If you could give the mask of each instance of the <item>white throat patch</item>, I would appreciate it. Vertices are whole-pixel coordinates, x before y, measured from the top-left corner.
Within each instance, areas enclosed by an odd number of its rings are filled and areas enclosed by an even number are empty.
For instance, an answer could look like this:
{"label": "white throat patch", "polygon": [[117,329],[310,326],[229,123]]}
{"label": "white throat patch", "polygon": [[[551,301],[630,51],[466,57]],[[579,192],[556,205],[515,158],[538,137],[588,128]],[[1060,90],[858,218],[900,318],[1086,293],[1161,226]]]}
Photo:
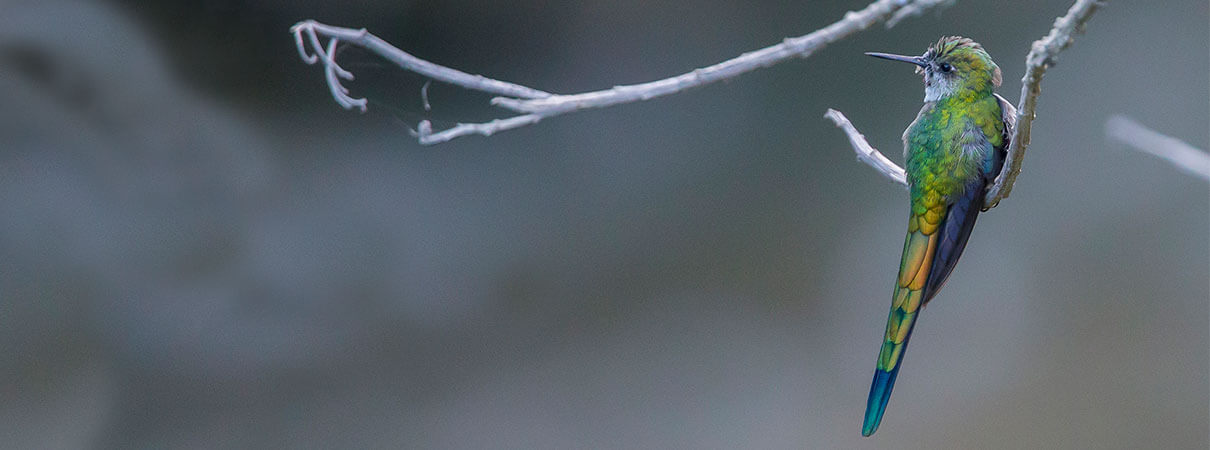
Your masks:
{"label": "white throat patch", "polygon": [[924,102],[934,102],[950,95],[954,92],[955,88],[949,77],[939,75],[937,76],[932,76],[931,82],[926,84]]}

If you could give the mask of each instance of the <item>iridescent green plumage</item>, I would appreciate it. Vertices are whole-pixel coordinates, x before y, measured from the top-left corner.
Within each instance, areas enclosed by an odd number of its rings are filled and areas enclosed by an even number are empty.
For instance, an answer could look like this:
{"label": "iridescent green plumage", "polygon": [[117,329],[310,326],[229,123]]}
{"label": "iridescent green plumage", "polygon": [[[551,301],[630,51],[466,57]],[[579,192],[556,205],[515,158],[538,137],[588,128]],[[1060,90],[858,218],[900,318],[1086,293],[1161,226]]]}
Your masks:
{"label": "iridescent green plumage", "polygon": [[1000,71],[980,45],[968,39],[957,37],[944,37],[920,57],[912,57],[874,53],[869,55],[917,64],[926,81],[925,105],[904,134],[906,173],[910,188],[910,212],[908,230],[885,333],[867,405],[862,435],[869,436],[879,427],[919,311],[938,291],[948,277],[964,248],[977,215],[981,211],[986,187],[1003,165],[1012,107],[992,91],[1000,84]]}

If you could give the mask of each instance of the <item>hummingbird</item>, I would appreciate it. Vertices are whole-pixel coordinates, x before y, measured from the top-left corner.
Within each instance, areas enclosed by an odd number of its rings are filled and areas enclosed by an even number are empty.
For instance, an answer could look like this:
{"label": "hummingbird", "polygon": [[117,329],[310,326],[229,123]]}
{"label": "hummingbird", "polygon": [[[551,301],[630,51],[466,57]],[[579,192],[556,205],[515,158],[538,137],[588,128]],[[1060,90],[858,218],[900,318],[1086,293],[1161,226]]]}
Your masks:
{"label": "hummingbird", "polygon": [[924,105],[902,136],[910,195],[910,212],[907,234],[892,297],[892,303],[867,403],[862,435],[871,436],[879,426],[886,408],[919,312],[941,289],[963,251],[979,213],[984,210],[984,195],[1002,167],[1015,119],[1015,108],[993,90],[1001,84],[1001,71],[981,45],[968,38],[949,36],[940,39],[921,56],[908,56],[871,52],[865,55],[914,64],[925,85]]}

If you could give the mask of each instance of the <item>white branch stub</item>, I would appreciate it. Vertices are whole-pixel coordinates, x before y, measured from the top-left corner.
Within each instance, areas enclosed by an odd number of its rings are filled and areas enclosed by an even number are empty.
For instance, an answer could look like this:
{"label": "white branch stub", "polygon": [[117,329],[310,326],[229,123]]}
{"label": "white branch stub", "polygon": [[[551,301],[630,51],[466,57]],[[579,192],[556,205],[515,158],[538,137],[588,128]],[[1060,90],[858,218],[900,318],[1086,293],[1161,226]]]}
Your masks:
{"label": "white branch stub", "polygon": [[868,164],[893,181],[905,187],[909,186],[905,171],[876,149],[870,145],[866,139],[844,115],[838,111],[829,108],[824,117],[832,120],[834,124],[845,132],[859,160]]}

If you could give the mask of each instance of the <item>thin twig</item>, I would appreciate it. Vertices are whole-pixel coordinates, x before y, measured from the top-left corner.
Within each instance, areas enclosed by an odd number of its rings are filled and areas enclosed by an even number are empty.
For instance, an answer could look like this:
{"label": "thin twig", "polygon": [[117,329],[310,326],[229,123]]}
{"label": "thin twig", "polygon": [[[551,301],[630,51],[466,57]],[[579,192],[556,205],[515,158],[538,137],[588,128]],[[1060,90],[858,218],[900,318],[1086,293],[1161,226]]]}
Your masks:
{"label": "thin twig", "polygon": [[1210,154],[1178,139],[1159,133],[1124,116],[1116,115],[1108,120],[1105,125],[1105,130],[1108,137],[1126,144],[1136,149],[1164,159],[1168,161],[1177,168],[1206,180],[1210,182]]}
{"label": "thin twig", "polygon": [[431,84],[432,80],[427,80],[424,84],[421,89],[421,96],[423,104],[425,111],[431,111],[431,105],[429,101],[427,91]]}
{"label": "thin twig", "polygon": [[843,114],[833,109],[828,109],[824,117],[833,121],[837,127],[841,128],[846,134],[859,160],[868,164],[893,181],[905,187],[908,186],[905,171],[869,144],[865,138]]}
{"label": "thin twig", "polygon": [[[1033,43],[1026,60],[1027,66],[1022,88],[1021,98],[1013,114],[1012,106],[1002,99],[1002,103],[1010,117],[1012,131],[1005,164],[986,194],[984,210],[992,208],[1009,195],[1016,177],[1020,173],[1022,160],[1030,141],[1030,133],[1040,89],[1041,79],[1046,70],[1054,65],[1056,56],[1073,42],[1072,33],[1083,31],[1083,26],[1101,4],[1098,0],[1077,0],[1064,16],[1058,18],[1048,35]],[[848,134],[855,151],[860,155],[865,151],[864,147],[873,150],[856,129],[849,130],[831,114],[843,117],[839,112],[829,109],[826,117],[831,119]],[[903,170],[882,156],[883,162],[860,158],[881,172],[890,176],[884,164],[892,164],[893,170],[903,174]],[[853,126],[845,120],[848,127]]]}
{"label": "thin twig", "polygon": [[1047,36],[1033,43],[1030,51],[1026,58],[1027,69],[1022,81],[1021,97],[1017,106],[1015,129],[1011,137],[1004,167],[985,196],[985,210],[997,206],[1000,200],[1009,196],[1016,178],[1020,172],[1026,149],[1030,143],[1031,129],[1040,92],[1040,84],[1045,71],[1056,63],[1056,58],[1059,53],[1072,44],[1074,32],[1083,32],[1084,25],[1102,4],[1099,0],[1077,0],[1069,9],[1065,15],[1056,19],[1053,27]]}
{"label": "thin twig", "polygon": [[[521,115],[479,124],[460,124],[438,133],[425,132],[422,126],[416,134],[422,144],[433,144],[470,134],[489,135],[496,132],[536,123],[544,118],[591,108],[600,108],[652,99],[727,79],[794,58],[805,58],[829,44],[888,19],[905,8],[912,7],[915,14],[954,0],[878,0],[859,11],[850,11],[839,21],[803,36],[784,39],[781,43],[741,55],[733,59],[676,76],[651,82],[577,94],[557,95],[520,85],[469,74],[422,60],[393,46],[365,30],[330,26],[310,20],[299,22],[291,28],[301,58],[308,64],[324,63],[330,90],[335,100],[344,108],[365,110],[365,99],[351,99],[339,79],[351,80],[353,75],[338,66],[333,55],[336,41],[362,47],[385,58],[404,69],[447,83],[500,96],[492,99],[492,104],[517,112]],[[327,50],[319,44],[319,35],[332,40]]]}
{"label": "thin twig", "polygon": [[475,134],[485,136],[490,136],[497,132],[533,124],[538,122],[545,116],[538,114],[526,114],[503,119],[498,119],[483,123],[461,123],[440,132],[433,133],[431,123],[426,120],[420,122],[420,126],[416,134],[420,143],[426,145],[442,143],[458,137]]}

